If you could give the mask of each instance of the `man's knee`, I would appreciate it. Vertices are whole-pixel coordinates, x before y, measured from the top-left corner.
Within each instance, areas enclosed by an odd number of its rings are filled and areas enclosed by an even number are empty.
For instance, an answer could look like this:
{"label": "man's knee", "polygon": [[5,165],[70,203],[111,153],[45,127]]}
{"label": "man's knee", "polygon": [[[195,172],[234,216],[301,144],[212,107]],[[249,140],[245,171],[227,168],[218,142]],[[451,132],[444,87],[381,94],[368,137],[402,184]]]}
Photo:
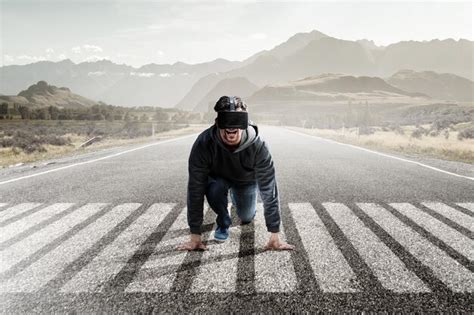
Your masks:
{"label": "man's knee", "polygon": [[251,222],[254,219],[256,212],[255,206],[247,209],[243,209],[243,211],[237,211],[238,216],[241,221],[243,224],[247,224]]}
{"label": "man's knee", "polygon": [[207,197],[212,199],[217,198],[222,198],[227,197],[227,195],[229,188],[228,182],[221,178],[215,178],[209,177],[208,182],[208,184],[206,188],[206,195]]}

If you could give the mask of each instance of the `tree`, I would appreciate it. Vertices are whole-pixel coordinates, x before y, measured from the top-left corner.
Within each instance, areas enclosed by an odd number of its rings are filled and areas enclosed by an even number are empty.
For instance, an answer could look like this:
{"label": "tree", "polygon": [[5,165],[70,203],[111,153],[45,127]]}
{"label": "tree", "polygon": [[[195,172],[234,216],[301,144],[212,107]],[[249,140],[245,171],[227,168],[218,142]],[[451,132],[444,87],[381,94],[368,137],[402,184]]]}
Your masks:
{"label": "tree", "polygon": [[0,115],[9,115],[9,108],[8,103],[4,102],[0,105]]}
{"label": "tree", "polygon": [[153,120],[160,121],[167,121],[169,119],[169,115],[165,112],[161,111],[156,111],[156,113],[155,113],[153,118],[155,119]]}
{"label": "tree", "polygon": [[59,109],[57,107],[53,106],[49,106],[48,109],[49,114],[51,119],[53,120],[57,120],[59,115]]}
{"label": "tree", "polygon": [[143,122],[148,121],[148,116],[146,114],[142,114],[140,118],[140,122],[141,121]]}
{"label": "tree", "polygon": [[26,106],[20,106],[19,108],[20,116],[21,114],[21,119],[26,120],[26,119],[30,119],[31,113],[30,109]]}

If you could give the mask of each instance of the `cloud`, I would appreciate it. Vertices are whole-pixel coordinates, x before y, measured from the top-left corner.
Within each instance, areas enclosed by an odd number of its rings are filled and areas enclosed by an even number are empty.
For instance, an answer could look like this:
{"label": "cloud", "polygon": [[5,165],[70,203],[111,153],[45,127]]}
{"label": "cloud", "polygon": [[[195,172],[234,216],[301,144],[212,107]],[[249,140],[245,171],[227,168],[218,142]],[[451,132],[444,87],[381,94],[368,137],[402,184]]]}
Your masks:
{"label": "cloud", "polygon": [[81,46],[76,46],[71,48],[72,52],[79,54],[85,52],[91,52],[95,53],[99,52],[103,52],[103,49],[100,47],[96,45],[93,45],[85,44]]}
{"label": "cloud", "polygon": [[93,62],[106,59],[108,60],[110,59],[109,56],[104,56],[92,55],[84,59],[85,62]]}
{"label": "cloud", "polygon": [[88,76],[102,76],[106,74],[106,72],[104,71],[97,71],[95,72],[88,72]]}
{"label": "cloud", "polygon": [[58,57],[58,59],[63,60],[67,58],[68,57],[64,54],[60,54]]}
{"label": "cloud", "polygon": [[255,33],[250,35],[250,39],[257,40],[265,39],[267,38],[267,34],[263,33]]}
{"label": "cloud", "polygon": [[147,77],[147,78],[155,76],[155,73],[151,73],[137,72],[130,72],[130,75],[133,76],[143,77]]}
{"label": "cloud", "polygon": [[175,74],[165,73],[160,73],[159,76],[162,77],[169,77]]}
{"label": "cloud", "polygon": [[43,56],[36,56],[24,55],[21,55],[16,57],[17,61],[18,60],[30,62],[34,62],[46,60],[47,59]]}
{"label": "cloud", "polygon": [[81,47],[87,52],[103,52],[103,49],[101,47],[94,45],[90,45],[86,44]]}
{"label": "cloud", "polygon": [[52,48],[48,48],[45,50],[46,54],[49,54],[47,55],[54,53],[54,49]]}
{"label": "cloud", "polygon": [[4,55],[4,58],[5,62],[13,62],[14,60],[14,58],[10,55]]}
{"label": "cloud", "polygon": [[157,53],[158,56],[163,56],[164,54],[164,52],[160,50],[158,50]]}
{"label": "cloud", "polygon": [[81,48],[80,46],[76,46],[72,48],[71,47],[72,52],[77,54],[81,53]]}

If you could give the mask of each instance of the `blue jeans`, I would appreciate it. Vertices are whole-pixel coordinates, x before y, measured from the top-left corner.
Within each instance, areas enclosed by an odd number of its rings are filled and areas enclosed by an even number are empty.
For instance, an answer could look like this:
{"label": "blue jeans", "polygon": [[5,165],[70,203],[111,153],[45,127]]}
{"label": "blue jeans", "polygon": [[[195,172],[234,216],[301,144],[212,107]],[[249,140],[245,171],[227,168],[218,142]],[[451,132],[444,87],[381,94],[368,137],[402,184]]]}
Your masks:
{"label": "blue jeans", "polygon": [[228,208],[228,192],[230,188],[232,203],[236,208],[238,217],[239,217],[243,224],[251,222],[255,216],[256,211],[257,193],[257,182],[245,185],[233,183],[220,177],[210,177],[209,175],[206,191],[206,197],[210,206],[217,215],[216,222],[219,227],[224,228],[228,228],[232,223]]}

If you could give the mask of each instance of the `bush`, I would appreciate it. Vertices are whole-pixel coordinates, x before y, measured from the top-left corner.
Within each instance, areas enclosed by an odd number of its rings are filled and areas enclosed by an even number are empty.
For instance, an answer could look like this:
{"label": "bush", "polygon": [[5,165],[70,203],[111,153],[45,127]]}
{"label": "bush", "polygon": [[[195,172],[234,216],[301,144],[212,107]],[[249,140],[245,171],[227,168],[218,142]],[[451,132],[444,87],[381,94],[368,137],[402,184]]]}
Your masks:
{"label": "bush", "polygon": [[470,127],[472,128],[467,128],[458,133],[458,138],[459,140],[468,139],[474,139],[474,127]]}
{"label": "bush", "polygon": [[411,137],[418,139],[421,139],[423,135],[427,135],[428,134],[428,130],[420,126],[412,132]]}
{"label": "bush", "polygon": [[375,132],[374,128],[366,127],[367,126],[362,126],[360,127],[359,128],[359,135],[370,135],[374,133]]}

